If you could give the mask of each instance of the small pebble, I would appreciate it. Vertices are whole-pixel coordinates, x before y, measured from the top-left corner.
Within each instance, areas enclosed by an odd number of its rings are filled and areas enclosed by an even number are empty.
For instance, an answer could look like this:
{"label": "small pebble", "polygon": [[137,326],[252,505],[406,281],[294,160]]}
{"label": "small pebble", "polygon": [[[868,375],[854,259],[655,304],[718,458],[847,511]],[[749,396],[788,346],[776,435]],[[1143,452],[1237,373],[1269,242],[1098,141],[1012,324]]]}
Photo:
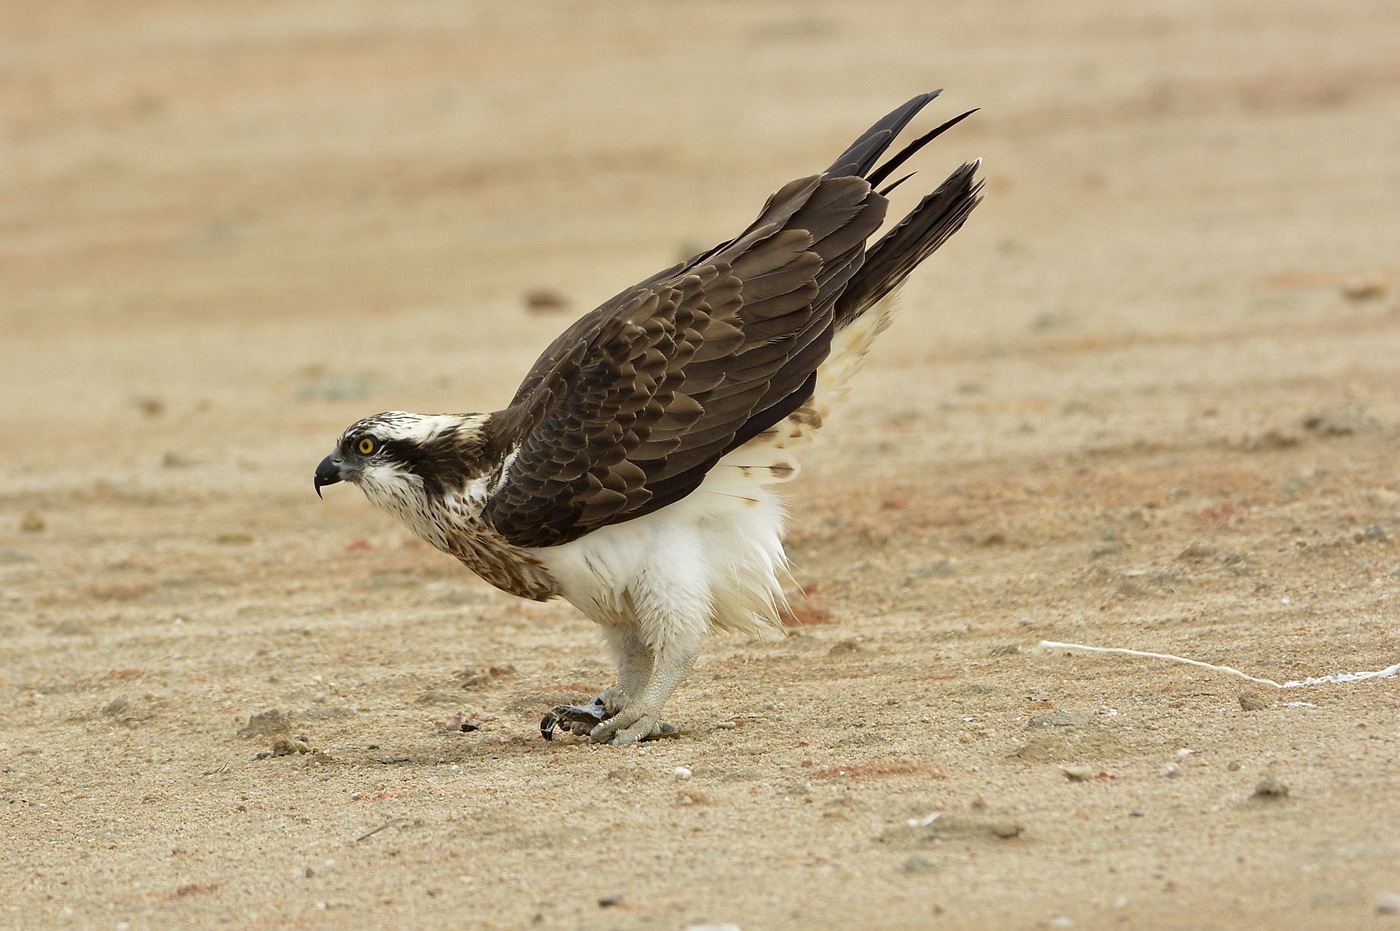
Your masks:
{"label": "small pebble", "polygon": [[1023,827],[1018,822],[1006,820],[993,821],[989,828],[993,834],[999,838],[1008,839],[1017,837],[1022,833]]}
{"label": "small pebble", "polygon": [[1266,775],[1257,785],[1253,793],[1253,797],[1263,799],[1281,799],[1289,796],[1290,790],[1287,785],[1272,775]]}
{"label": "small pebble", "polygon": [[1181,770],[1177,763],[1169,763],[1163,768],[1162,775],[1167,778],[1176,778],[1181,774]]}
{"label": "small pebble", "polygon": [[1400,894],[1389,893],[1377,895],[1375,902],[1377,912],[1381,914],[1400,914]]}
{"label": "small pebble", "polygon": [[1242,693],[1239,697],[1239,703],[1241,708],[1245,711],[1254,711],[1263,710],[1268,707],[1268,703],[1260,696],[1254,693]]}
{"label": "small pebble", "polygon": [[1342,282],[1340,290],[1344,297],[1353,301],[1361,301],[1381,298],[1388,292],[1389,282],[1383,277],[1379,275],[1366,275],[1348,279]]}
{"label": "small pebble", "polygon": [[679,766],[674,769],[674,775],[676,779],[682,781],[690,779],[693,774],[692,770],[683,766]]}
{"label": "small pebble", "polygon": [[925,854],[916,852],[909,855],[902,865],[903,872],[913,874],[936,871],[938,867],[936,861]]}
{"label": "small pebble", "polygon": [[545,287],[539,287],[526,292],[522,297],[522,303],[527,310],[533,313],[550,313],[567,311],[570,306],[570,301],[566,296],[558,291]]}

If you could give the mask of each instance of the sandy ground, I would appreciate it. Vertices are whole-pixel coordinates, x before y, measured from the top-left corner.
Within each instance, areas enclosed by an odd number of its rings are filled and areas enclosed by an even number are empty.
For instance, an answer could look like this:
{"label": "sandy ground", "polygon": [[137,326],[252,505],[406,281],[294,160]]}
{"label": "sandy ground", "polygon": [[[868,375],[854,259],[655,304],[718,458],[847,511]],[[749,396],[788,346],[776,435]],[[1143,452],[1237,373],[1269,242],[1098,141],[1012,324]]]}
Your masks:
{"label": "sandy ground", "polygon": [[[0,925],[670,928],[1185,927],[1400,927],[1400,679],[1277,690],[1208,670],[1120,656],[1031,654],[1041,638],[1178,653],[1281,681],[1400,662],[1395,606],[1400,589],[1400,24],[1390,2],[731,3],[26,2],[0,3],[0,709]],[[423,545],[345,486],[316,501],[310,473],[346,423],[379,409],[490,410],[504,402],[535,353],[575,314],[703,242],[732,234],[782,182],[821,167],[878,114],[930,85],[950,88],[921,126],[976,105],[984,109],[924,156],[900,207],[966,157],[985,156],[988,197],[966,229],[910,282],[899,320],[791,491],[800,624],[780,643],[717,638],[668,710],[686,736],[623,751],[539,738],[537,718],[553,696],[608,684],[591,625],[565,605],[513,601]],[[239,732],[271,708],[317,752],[265,758],[278,736]],[[529,312],[522,296],[542,287],[565,295],[569,312]],[[479,730],[443,732],[458,711]],[[1269,776],[1288,796],[1254,794]]]}

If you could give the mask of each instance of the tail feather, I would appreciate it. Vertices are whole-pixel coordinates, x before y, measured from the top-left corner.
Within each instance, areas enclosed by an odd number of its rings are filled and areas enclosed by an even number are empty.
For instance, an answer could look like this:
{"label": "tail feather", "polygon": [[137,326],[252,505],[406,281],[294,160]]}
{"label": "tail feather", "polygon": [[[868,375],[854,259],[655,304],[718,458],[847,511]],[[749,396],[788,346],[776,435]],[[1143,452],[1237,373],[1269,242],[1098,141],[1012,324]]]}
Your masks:
{"label": "tail feather", "polygon": [[970,213],[980,201],[983,182],[974,176],[981,159],[963,166],[920,202],[917,207],[867,251],[864,262],[837,301],[835,308],[835,327],[840,330],[898,288],[917,265],[927,258],[961,227]]}
{"label": "tail feather", "polygon": [[939,89],[915,97],[887,115],[868,129],[826,170],[825,175],[832,178],[849,176],[866,177],[880,157],[908,123],[920,110],[941,93]]}
{"label": "tail feather", "polygon": [[[950,119],[912,141],[898,153],[865,177],[872,186],[877,186],[896,169],[930,142],[978,111],[974,108]],[[914,174],[910,173],[899,179],[880,191],[882,195],[887,194]]]}

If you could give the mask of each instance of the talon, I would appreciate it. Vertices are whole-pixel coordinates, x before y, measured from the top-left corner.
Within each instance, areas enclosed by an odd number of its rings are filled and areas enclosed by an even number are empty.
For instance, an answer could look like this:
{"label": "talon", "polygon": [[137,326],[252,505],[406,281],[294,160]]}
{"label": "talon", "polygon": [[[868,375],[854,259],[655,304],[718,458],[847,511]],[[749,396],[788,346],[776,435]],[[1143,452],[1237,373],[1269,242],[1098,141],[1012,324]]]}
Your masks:
{"label": "talon", "polygon": [[591,732],[599,722],[606,721],[610,715],[600,695],[585,706],[569,705],[560,705],[553,708],[542,718],[540,726],[542,737],[547,740],[552,740],[555,729],[561,726],[568,732],[581,736]]}

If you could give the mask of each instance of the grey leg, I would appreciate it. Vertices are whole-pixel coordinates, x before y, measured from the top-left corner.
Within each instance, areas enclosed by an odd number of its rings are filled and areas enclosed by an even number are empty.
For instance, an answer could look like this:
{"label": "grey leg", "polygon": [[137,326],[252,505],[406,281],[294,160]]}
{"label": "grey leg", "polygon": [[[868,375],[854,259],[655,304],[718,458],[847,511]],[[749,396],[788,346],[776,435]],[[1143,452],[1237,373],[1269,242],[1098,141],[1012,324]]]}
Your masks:
{"label": "grey leg", "polygon": [[641,740],[674,732],[674,728],[661,722],[659,717],[662,707],[692,668],[699,651],[699,644],[682,647],[674,644],[668,649],[657,651],[653,673],[643,690],[621,711],[598,724],[590,733],[590,739],[595,742],[611,742],[618,745],[625,745]]}
{"label": "grey leg", "polygon": [[541,733],[547,739],[551,739],[556,726],[579,736],[588,735],[600,723],[616,715],[628,706],[632,696],[640,695],[651,678],[654,660],[652,649],[642,641],[635,630],[604,627],[604,638],[618,666],[618,683],[606,689],[587,705],[560,705],[552,709],[541,722]]}

